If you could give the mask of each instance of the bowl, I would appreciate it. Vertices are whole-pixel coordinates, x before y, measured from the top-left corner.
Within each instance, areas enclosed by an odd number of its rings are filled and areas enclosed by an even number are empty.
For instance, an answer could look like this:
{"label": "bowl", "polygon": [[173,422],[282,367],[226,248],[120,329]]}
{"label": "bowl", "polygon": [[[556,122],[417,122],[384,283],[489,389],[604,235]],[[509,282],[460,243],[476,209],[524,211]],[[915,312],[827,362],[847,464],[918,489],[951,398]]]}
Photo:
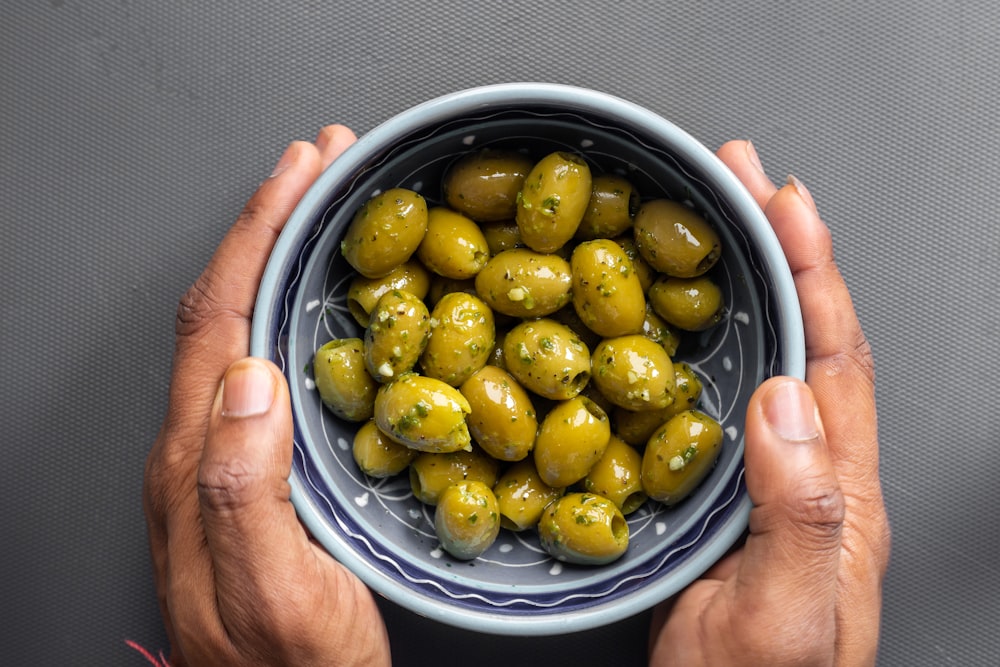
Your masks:
{"label": "bowl", "polygon": [[[761,381],[774,374],[804,376],[804,342],[796,292],[785,258],[768,222],[746,189],[710,150],[661,116],[620,98],[587,89],[543,83],[513,83],[474,88],[436,98],[406,110],[365,134],[322,174],[301,200],[275,245],[259,290],[252,326],[251,354],[275,361],[289,381],[294,421],[294,461],[290,478],[292,503],[309,531],[336,558],[378,594],[422,616],[465,629],[500,635],[551,635],[597,627],[630,617],[681,591],[723,555],[745,532],[751,503],[744,488],[743,429],[748,398]],[[727,306],[724,320],[709,331],[687,336],[678,357],[692,364],[706,384],[700,408],[720,421],[725,432],[723,450],[712,472],[690,497],[670,509],[651,501],[628,517],[631,536],[627,553],[611,565],[577,566],[553,560],[539,548],[536,535],[503,531],[494,546],[473,561],[457,561],[442,550],[433,529],[433,510],[413,498],[406,474],[383,480],[365,477],[352,460],[351,443],[357,425],[339,420],[322,405],[308,368],[316,349],[331,338],[363,335],[344,304],[353,272],[338,250],[353,213],[372,195],[394,186],[418,190],[431,203],[440,202],[442,174],[458,156],[485,146],[525,149],[538,158],[557,149],[583,154],[595,171],[627,174],[644,198],[663,197],[683,201],[703,213],[720,234],[725,252],[712,273],[723,289]]]}

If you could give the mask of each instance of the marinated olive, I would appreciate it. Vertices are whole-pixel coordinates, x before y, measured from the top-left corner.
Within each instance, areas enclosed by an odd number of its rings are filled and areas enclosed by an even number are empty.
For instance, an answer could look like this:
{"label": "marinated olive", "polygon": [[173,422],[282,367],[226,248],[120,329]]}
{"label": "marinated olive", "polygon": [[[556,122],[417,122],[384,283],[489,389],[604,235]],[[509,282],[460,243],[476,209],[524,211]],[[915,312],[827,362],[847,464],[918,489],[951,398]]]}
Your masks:
{"label": "marinated olive", "polygon": [[482,554],[495,542],[500,530],[500,518],[497,500],[489,486],[477,481],[463,481],[448,487],[441,496],[436,508],[434,518],[435,531],[443,549],[456,558],[464,560],[471,560]]}
{"label": "marinated olive", "polygon": [[492,310],[478,297],[465,293],[450,293],[441,298],[431,313],[431,334],[420,360],[424,374],[457,387],[488,362],[495,344],[495,324]]}
{"label": "marinated olive", "polygon": [[628,524],[619,508],[611,501],[596,494],[583,492],[567,494],[552,502],[545,511],[538,525],[539,538],[543,549],[558,560],[583,565],[599,565],[613,562],[624,554],[628,547],[629,537]]}
{"label": "marinated olive", "polygon": [[459,451],[444,453],[435,453],[425,452],[418,455],[411,464],[409,473],[411,489],[416,498],[426,504],[435,505],[446,488],[453,484],[463,481],[479,481],[491,487],[496,483],[498,474],[498,462],[487,455],[480,449],[474,447],[467,451]]}
{"label": "marinated olive", "polygon": [[417,260],[410,260],[398,266],[385,276],[373,279],[358,276],[350,283],[347,296],[347,306],[354,319],[363,327],[367,327],[370,320],[370,313],[379,299],[387,292],[393,290],[400,290],[408,292],[422,299],[427,295],[430,283],[430,274]]}
{"label": "marinated olive", "polygon": [[574,397],[585,387],[590,378],[590,354],[588,349],[570,329],[554,320],[543,318],[520,323],[507,332],[503,345],[504,362],[507,370],[527,389],[543,397],[555,400],[562,400]]}
{"label": "marinated olive", "polygon": [[674,278],[663,276],[656,281],[649,291],[648,298],[655,312],[668,323],[680,329],[690,331],[701,331],[712,327],[722,319],[724,304],[723,296],[719,286],[706,276],[691,278]]}
{"label": "marinated olive", "polygon": [[433,308],[445,295],[455,292],[461,292],[476,295],[475,278],[463,279],[457,279],[447,278],[434,274],[430,281],[430,287],[426,294],[425,301],[429,308]]}
{"label": "marinated olive", "polygon": [[464,156],[451,166],[444,177],[443,188],[448,206],[479,222],[490,222],[514,219],[518,193],[533,164],[530,158],[521,153],[494,149],[484,149]]}
{"label": "marinated olive", "polygon": [[639,278],[640,284],[644,293],[648,291],[649,287],[653,284],[657,276],[657,271],[648,264],[639,252],[632,233],[623,234],[613,239],[624,250],[627,257],[631,260],[633,269]]}
{"label": "marinated olive", "polygon": [[577,155],[565,152],[556,152],[548,155],[535,164],[527,176],[520,192],[515,218],[525,245],[539,252],[555,252],[573,238],[589,203],[592,185],[591,172],[585,160]]}
{"label": "marinated olive", "polygon": [[675,385],[673,407],[678,410],[685,409],[691,409],[695,407],[703,392],[703,383],[689,363],[677,360],[673,365],[674,369]]}
{"label": "marinated olive", "polygon": [[470,410],[469,404],[458,390],[440,380],[411,373],[407,373],[388,383],[381,386],[376,395],[374,405],[374,417],[380,430],[393,440],[420,451],[437,452],[449,452],[471,448],[471,439],[465,419]]}
{"label": "marinated olive", "polygon": [[674,374],[672,361],[662,346],[639,334],[604,339],[595,349],[591,357],[592,365],[592,379],[602,394],[615,404],[630,410],[657,410],[667,406],[674,401]]}
{"label": "marinated olive", "polygon": [[538,431],[533,452],[535,465],[542,480],[551,487],[566,487],[584,478],[590,469],[605,452],[611,435],[610,423],[607,414],[594,402],[582,395],[559,403],[544,417]]}
{"label": "marinated olive", "polygon": [[674,327],[668,324],[660,317],[656,313],[651,304],[647,301],[645,312],[645,316],[642,327],[642,335],[657,343],[662,346],[669,356],[673,357],[678,349],[680,342],[680,332]]}
{"label": "marinated olive", "polygon": [[419,452],[390,439],[379,430],[374,420],[370,420],[359,428],[354,437],[352,445],[352,455],[359,467],[366,475],[377,478],[386,478],[404,471]]}
{"label": "marinated olive", "polygon": [[704,479],[714,466],[721,448],[723,436],[721,425],[708,415],[694,410],[685,410],[672,417],[655,432],[648,441],[643,457],[641,475],[643,488],[650,497],[669,506],[675,505],[689,495]]}
{"label": "marinated olive", "polygon": [[581,242],[573,251],[571,260],[572,280],[572,303],[582,322],[595,333],[605,337],[618,336],[640,332],[645,318],[645,299],[638,276],[634,272],[630,261],[621,246],[608,238]]}
{"label": "marinated olive", "polygon": [[368,373],[365,366],[363,341],[359,338],[334,339],[325,344],[315,353],[313,361],[313,370],[316,387],[322,401],[335,415],[350,421],[364,421],[372,417],[378,384]]}
{"label": "marinated olive", "polygon": [[537,427],[536,413],[528,392],[522,388],[513,376],[498,367],[487,365],[475,373],[461,385],[460,390],[470,405],[471,411],[467,418],[470,433],[475,441],[486,453],[501,461],[517,461],[525,458],[533,448]]}
{"label": "marinated olive", "polygon": [[713,267],[721,255],[721,243],[718,235],[705,219],[694,211],[675,201],[660,199],[644,203],[635,215],[634,236],[638,250],[650,265],[659,271],[675,277],[689,278],[701,275]]}
{"label": "marinated olive", "polygon": [[369,325],[366,329],[364,341],[366,369],[378,382],[385,382],[413,369],[428,342],[430,334],[430,317],[426,306],[423,301],[411,293],[399,290],[392,290],[381,297],[372,312]]}
{"label": "marinated olive", "polygon": [[491,258],[475,279],[476,291],[489,306],[498,312],[522,318],[546,316],[560,309],[570,301],[572,280],[570,263],[556,255],[539,253],[526,248],[516,248],[502,252]]}
{"label": "marinated olive", "polygon": [[690,365],[684,362],[674,362],[674,401],[667,407],[657,410],[632,411],[619,407],[612,412],[616,434],[633,447],[644,447],[654,432],[669,419],[678,413],[696,406],[702,392],[702,383]]}
{"label": "marinated olive", "polygon": [[341,244],[341,253],[352,267],[365,277],[376,278],[387,275],[396,267],[410,259],[422,241],[426,232],[428,217],[426,200],[417,192],[401,188],[393,188],[385,191],[368,200],[355,214]]}
{"label": "marinated olive", "polygon": [[429,270],[441,276],[456,279],[465,279],[474,277],[486,263],[490,255],[486,239],[478,225],[472,220],[464,215],[443,207],[433,207],[428,211],[426,232],[415,254]]}
{"label": "marinated olive", "polygon": [[494,256],[505,250],[521,247],[525,246],[521,239],[520,232],[515,220],[512,217],[510,220],[506,220],[484,223],[480,225],[490,251],[490,254]]}
{"label": "marinated olive", "polygon": [[551,487],[542,480],[532,461],[526,459],[514,464],[501,475],[494,487],[494,492],[497,498],[501,517],[501,527],[515,531],[523,531],[536,526],[546,506],[564,493],[564,489]]}
{"label": "marinated olive", "polygon": [[633,223],[633,216],[639,205],[639,193],[627,179],[615,174],[602,174],[592,177],[592,189],[587,208],[575,235],[578,240],[590,240],[600,238],[612,238],[630,229]]}
{"label": "marinated olive", "polygon": [[587,491],[609,499],[627,516],[644,504],[648,497],[642,487],[641,478],[642,455],[635,449],[619,437],[612,435],[604,454],[592,467],[583,481],[583,487]]}

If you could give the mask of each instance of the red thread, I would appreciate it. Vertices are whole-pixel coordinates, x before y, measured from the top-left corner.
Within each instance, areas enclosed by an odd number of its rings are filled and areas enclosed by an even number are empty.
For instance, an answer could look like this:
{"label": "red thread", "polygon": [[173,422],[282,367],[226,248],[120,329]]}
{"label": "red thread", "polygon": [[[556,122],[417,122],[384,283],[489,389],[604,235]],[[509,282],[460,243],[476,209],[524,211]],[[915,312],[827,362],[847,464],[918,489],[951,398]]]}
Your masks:
{"label": "red thread", "polygon": [[136,642],[131,640],[125,639],[125,644],[142,655],[149,663],[155,667],[170,667],[169,663],[161,650],[157,656],[155,656],[148,650]]}

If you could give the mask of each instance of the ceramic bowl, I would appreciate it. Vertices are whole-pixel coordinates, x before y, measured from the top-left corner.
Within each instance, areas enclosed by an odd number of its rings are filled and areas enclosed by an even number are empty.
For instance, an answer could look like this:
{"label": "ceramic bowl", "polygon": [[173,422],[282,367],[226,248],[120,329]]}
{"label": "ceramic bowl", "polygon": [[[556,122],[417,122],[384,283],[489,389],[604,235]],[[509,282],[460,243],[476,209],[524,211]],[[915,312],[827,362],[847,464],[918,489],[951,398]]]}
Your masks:
{"label": "ceramic bowl", "polygon": [[[549,84],[504,84],[465,90],[414,106],[365,134],[319,177],[295,210],[275,246],[260,288],[252,329],[251,353],[277,362],[290,384],[295,426],[291,498],[302,521],[327,550],[379,594],[416,613],[455,626],[493,634],[546,635],[587,629],[629,617],[682,590],[725,553],[745,530],[751,504],[744,487],[743,444],[744,417],[750,395],[762,380],[777,373],[803,377],[804,345],[798,301],[787,264],[769,224],[748,192],[710,150],[664,118],[622,99],[585,89]],[[723,450],[712,473],[687,500],[670,509],[651,501],[629,517],[630,547],[619,561],[600,567],[573,566],[552,559],[539,548],[536,534],[505,531],[490,549],[473,561],[457,561],[442,550],[433,530],[433,510],[414,499],[405,474],[384,481],[366,477],[352,460],[351,445],[356,425],[336,419],[321,403],[309,370],[314,351],[331,338],[363,335],[345,307],[346,289],[354,274],[339,252],[341,238],[354,212],[375,193],[395,186],[417,190],[431,203],[440,202],[442,174],[458,156],[485,146],[521,149],[538,158],[556,149],[584,154],[595,173],[607,171],[628,175],[644,198],[663,197],[684,201],[703,213],[720,233],[725,252],[712,273],[723,289],[727,305],[724,321],[704,334],[689,335],[677,357],[690,362],[706,383],[700,408],[722,422],[725,435]]]}

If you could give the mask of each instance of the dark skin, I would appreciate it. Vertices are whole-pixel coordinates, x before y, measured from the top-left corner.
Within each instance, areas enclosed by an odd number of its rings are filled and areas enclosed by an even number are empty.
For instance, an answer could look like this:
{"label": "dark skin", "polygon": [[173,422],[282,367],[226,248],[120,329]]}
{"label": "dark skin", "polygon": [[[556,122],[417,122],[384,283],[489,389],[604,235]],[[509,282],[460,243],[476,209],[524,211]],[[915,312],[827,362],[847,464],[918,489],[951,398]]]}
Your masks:
{"label": "dark skin", "polygon": [[[391,665],[387,633],[371,592],[309,537],[290,503],[291,421],[288,386],[273,363],[247,357],[253,302],[271,247],[290,213],[311,183],[355,138],[347,127],[324,127],[314,143],[295,142],[248,203],[201,276],[181,299],[177,314],[175,358],[167,416],[146,463],[144,502],[157,589],[174,665]],[[877,440],[871,357],[846,288],[833,261],[830,236],[805,188],[795,181],[778,189],[767,179],[750,144],[738,140],[724,145],[718,154],[755,196],[773,225],[795,276],[805,321],[808,365],[806,382],[774,377],[759,387],[750,404],[746,432],[746,483],[755,505],[746,542],[686,590],[657,609],[650,638],[650,662],[655,665],[873,665],[881,606],[881,584],[888,558],[889,533],[878,480]]]}

